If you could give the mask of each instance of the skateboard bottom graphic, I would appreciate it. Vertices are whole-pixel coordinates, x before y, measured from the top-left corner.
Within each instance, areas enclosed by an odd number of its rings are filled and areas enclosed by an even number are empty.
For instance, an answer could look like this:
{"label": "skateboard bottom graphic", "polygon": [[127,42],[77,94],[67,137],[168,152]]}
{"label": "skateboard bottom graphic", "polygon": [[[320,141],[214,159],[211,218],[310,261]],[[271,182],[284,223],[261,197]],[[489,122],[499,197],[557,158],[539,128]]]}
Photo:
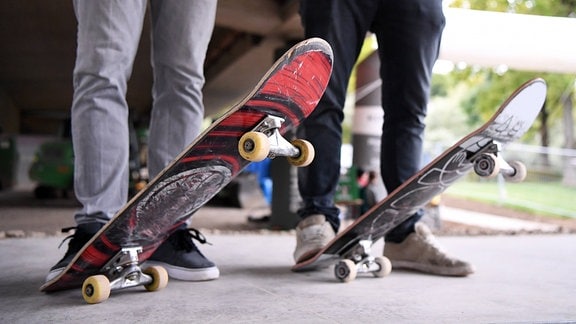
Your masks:
{"label": "skateboard bottom graphic", "polygon": [[107,299],[111,290],[128,288],[142,285],[149,291],[159,290],[166,286],[168,279],[167,271],[161,267],[140,268],[164,241],[191,217],[195,212],[212,198],[245,168],[252,161],[281,156],[286,156],[293,165],[304,166],[313,160],[314,148],[304,140],[289,141],[284,137],[287,132],[296,127],[313,111],[325,90],[332,70],[332,51],[327,42],[318,38],[312,38],[298,43],[276,61],[250,94],[231,108],[207,129],[131,200],[85,244],[63,271],[40,287],[40,291],[51,292],[82,287],[83,298],[89,303],[98,303]]}

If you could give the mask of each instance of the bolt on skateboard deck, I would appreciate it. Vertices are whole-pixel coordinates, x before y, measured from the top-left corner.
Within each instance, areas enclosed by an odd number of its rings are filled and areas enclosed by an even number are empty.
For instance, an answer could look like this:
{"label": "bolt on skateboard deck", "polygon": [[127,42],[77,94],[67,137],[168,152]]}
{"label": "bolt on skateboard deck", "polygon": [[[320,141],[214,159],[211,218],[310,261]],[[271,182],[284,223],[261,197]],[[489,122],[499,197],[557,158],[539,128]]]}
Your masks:
{"label": "bolt on skateboard deck", "polygon": [[353,280],[358,273],[371,273],[377,277],[384,277],[391,272],[391,263],[385,256],[372,256],[370,249],[377,240],[384,237],[387,233],[422,208],[433,198],[443,192],[456,181],[472,171],[482,177],[491,177],[500,173],[507,179],[514,182],[522,181],[526,175],[526,168],[521,162],[504,160],[501,154],[502,145],[517,140],[530,128],[544,104],[547,88],[543,79],[533,79],[523,84],[503,103],[490,120],[479,128],[463,138],[427,165],[341,232],[329,243],[319,251],[293,266],[292,270],[296,272],[314,270],[327,267],[333,264],[336,278],[344,282]]}
{"label": "bolt on skateboard deck", "polygon": [[229,110],[206,130],[154,179],[132,199],[82,248],[67,267],[56,277],[41,286],[40,291],[49,292],[81,287],[84,299],[89,303],[97,303],[107,299],[111,290],[143,285],[149,290],[157,290],[166,286],[168,278],[165,269],[157,267],[142,270],[140,266],[172,232],[222,189],[252,161],[262,160],[267,157],[287,156],[294,165],[305,165],[313,160],[314,148],[304,140],[287,141],[282,135],[294,128],[313,111],[325,90],[332,71],[332,51],[328,43],[316,37],[298,43],[282,56],[275,63],[250,94]]}

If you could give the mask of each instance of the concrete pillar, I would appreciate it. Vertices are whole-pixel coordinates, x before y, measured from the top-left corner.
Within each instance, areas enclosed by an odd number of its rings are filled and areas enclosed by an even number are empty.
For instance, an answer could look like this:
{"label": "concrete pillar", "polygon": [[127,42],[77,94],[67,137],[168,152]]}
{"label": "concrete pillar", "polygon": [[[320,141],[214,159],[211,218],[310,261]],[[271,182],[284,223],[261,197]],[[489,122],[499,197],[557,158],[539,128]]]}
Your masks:
{"label": "concrete pillar", "polygon": [[270,222],[269,224],[270,228],[278,230],[287,230],[295,228],[299,220],[297,213],[301,203],[301,198],[299,194],[297,180],[297,168],[291,165],[286,158],[280,157],[272,160],[270,166],[270,174],[273,184]]}
{"label": "concrete pillar", "polygon": [[364,170],[371,170],[379,172],[380,168],[380,147],[382,130],[382,126],[384,115],[381,106],[381,81],[379,75],[379,71],[380,63],[377,52],[374,52],[357,66],[356,99],[352,131],[353,159],[353,165]]}

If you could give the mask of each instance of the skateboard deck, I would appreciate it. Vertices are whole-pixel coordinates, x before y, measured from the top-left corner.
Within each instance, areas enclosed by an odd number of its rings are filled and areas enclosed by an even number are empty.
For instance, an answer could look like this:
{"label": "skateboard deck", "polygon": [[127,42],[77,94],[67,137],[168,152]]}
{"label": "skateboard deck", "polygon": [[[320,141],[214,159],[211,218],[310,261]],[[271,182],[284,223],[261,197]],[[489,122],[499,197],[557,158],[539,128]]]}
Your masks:
{"label": "skateboard deck", "polygon": [[[167,282],[165,270],[152,269],[150,275],[139,270],[139,265],[149,258],[156,249],[178,226],[182,224],[226,185],[252,161],[277,156],[289,156],[294,163],[309,163],[313,155],[313,148],[302,144],[303,141],[290,143],[281,136],[294,128],[313,111],[324,92],[332,71],[332,50],[326,42],[316,37],[298,43],[277,60],[251,93],[225,113],[196,139],[170,164],[141,191],[134,197],[84,246],[61,274],[40,287],[40,291],[51,292],[83,286],[83,295],[87,302],[99,302],[108,298],[109,291],[144,284],[149,291],[159,288],[158,278]],[[105,275],[110,284],[97,281],[86,284],[85,280],[95,275]],[[132,271],[131,266],[136,268],[131,277],[118,273]],[[242,136],[248,133],[253,136],[246,139]],[[103,276],[95,276],[100,281]]]}
{"label": "skateboard deck", "polygon": [[345,282],[354,279],[358,272],[369,272],[378,278],[387,275],[391,270],[390,260],[381,256],[373,257],[369,251],[372,244],[426,205],[431,199],[446,190],[449,186],[473,169],[478,175],[487,177],[502,173],[507,180],[522,181],[526,174],[526,170],[523,164],[516,161],[507,163],[500,154],[501,145],[514,141],[524,134],[531,126],[543,106],[547,90],[546,83],[541,79],[533,79],[520,86],[501,106],[494,114],[492,118],[482,126],[459,141],[427,165],[341,232],[321,250],[293,266],[292,270],[297,272],[320,269],[335,264],[334,271],[336,278]]}

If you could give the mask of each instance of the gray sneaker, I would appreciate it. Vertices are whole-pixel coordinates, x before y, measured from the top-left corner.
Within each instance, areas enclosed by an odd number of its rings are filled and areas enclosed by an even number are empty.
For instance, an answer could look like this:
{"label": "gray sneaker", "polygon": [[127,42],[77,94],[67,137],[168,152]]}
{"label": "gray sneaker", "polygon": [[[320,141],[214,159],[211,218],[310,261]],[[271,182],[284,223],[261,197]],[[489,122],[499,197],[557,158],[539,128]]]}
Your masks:
{"label": "gray sneaker", "polygon": [[400,243],[386,242],[384,248],[384,254],[391,262],[393,269],[403,269],[414,270],[426,273],[445,276],[466,276],[474,272],[473,267],[468,263],[448,255],[440,247],[428,226],[423,223],[419,222],[415,224],[415,233],[410,234],[404,241]]}
{"label": "gray sneaker", "polygon": [[219,270],[215,264],[206,258],[194,244],[193,239],[202,244],[207,243],[205,237],[197,230],[183,227],[174,232],[154,253],[144,264],[142,268],[150,266],[161,266],[166,269],[170,278],[175,279],[189,281],[201,281],[217,279],[219,276]]}
{"label": "gray sneaker", "polygon": [[296,228],[297,244],[293,256],[296,263],[303,261],[311,256],[323,247],[335,237],[335,234],[333,229],[329,222],[327,222],[324,215],[311,215],[300,221]]}

